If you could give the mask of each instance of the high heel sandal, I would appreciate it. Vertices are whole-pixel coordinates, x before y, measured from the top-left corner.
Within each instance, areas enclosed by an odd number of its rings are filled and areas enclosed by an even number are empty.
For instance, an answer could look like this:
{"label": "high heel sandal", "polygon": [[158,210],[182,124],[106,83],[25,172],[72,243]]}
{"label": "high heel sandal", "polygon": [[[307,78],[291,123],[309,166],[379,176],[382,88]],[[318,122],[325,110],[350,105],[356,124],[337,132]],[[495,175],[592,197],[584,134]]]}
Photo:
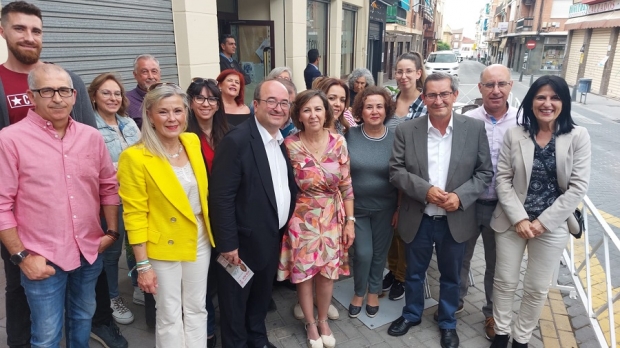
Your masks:
{"label": "high heel sandal", "polygon": [[[336,341],[334,337],[333,332],[328,335],[324,335],[320,334],[321,340],[322,338],[323,346],[325,348],[334,348],[336,344]],[[328,321],[326,320],[317,320],[317,323],[328,323]],[[318,330],[318,325],[317,328]]]}
{"label": "high heel sandal", "polygon": [[[308,348],[323,348],[324,346],[324,344],[321,335],[317,340],[313,340],[309,338],[307,338],[307,344]],[[318,333],[318,328],[316,320],[315,322],[307,323],[305,325],[305,329],[307,332],[307,328],[309,325],[313,325],[317,326],[317,331]]]}

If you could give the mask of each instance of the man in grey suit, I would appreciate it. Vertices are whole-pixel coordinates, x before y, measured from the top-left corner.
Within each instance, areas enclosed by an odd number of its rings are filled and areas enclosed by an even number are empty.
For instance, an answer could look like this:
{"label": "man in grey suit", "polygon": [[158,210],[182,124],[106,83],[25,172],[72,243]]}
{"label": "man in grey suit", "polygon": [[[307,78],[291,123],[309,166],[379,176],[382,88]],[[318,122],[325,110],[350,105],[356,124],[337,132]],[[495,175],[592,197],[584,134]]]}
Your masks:
{"label": "man in grey suit", "polygon": [[458,84],[449,74],[435,73],[427,76],[423,90],[423,99],[429,115],[399,125],[396,129],[392,156],[390,160],[390,182],[403,192],[399,213],[398,228],[406,247],[407,270],[405,283],[406,305],[403,309],[402,316],[391,324],[387,334],[398,336],[406,334],[410,327],[420,324],[424,305],[423,284],[435,245],[438,267],[441,274],[438,321],[441,334],[441,347],[455,348],[459,345],[455,315],[459,302],[460,272],[466,243],[476,232],[476,218],[475,201],[491,182],[493,171],[484,122],[454,113],[452,107],[458,95]]}

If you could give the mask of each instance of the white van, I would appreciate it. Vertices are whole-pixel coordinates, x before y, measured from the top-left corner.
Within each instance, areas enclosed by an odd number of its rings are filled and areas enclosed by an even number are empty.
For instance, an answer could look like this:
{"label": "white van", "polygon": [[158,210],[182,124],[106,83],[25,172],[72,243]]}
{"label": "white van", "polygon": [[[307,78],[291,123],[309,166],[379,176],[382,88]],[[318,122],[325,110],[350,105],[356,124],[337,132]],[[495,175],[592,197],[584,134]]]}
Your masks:
{"label": "white van", "polygon": [[449,74],[458,78],[458,74],[459,64],[456,54],[451,51],[440,51],[431,53],[425,61],[425,67],[427,75],[436,72],[441,72]]}

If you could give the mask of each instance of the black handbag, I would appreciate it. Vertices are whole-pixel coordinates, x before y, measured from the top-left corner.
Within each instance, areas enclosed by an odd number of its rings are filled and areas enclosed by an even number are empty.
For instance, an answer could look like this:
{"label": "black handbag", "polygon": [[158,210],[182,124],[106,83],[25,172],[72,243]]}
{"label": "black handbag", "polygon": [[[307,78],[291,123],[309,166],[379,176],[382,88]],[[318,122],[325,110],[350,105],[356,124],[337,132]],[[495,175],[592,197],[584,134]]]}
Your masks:
{"label": "black handbag", "polygon": [[[567,220],[567,223],[570,234],[576,239],[580,239],[585,229],[585,224],[584,220],[583,215],[577,207],[574,212],[569,217]],[[543,161],[543,166],[549,177],[552,177],[552,174],[545,161]],[[557,193],[563,193],[559,186],[557,182],[557,176],[554,182],[556,188]],[[538,149],[535,143],[535,151],[539,151]]]}

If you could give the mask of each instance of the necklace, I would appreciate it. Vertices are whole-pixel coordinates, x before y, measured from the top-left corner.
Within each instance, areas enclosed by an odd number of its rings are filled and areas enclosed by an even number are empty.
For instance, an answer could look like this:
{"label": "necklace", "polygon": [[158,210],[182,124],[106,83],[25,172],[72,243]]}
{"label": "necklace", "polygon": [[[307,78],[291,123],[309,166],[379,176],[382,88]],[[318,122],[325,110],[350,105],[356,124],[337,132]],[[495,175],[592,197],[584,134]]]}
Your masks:
{"label": "necklace", "polygon": [[323,151],[323,139],[319,140],[319,143],[318,148],[315,146],[310,146],[310,142],[308,140],[305,136],[305,134],[304,133],[304,138],[306,138],[304,141],[302,138],[302,142],[306,145],[306,148],[314,155],[319,155],[321,151],[322,149]]}
{"label": "necklace", "polygon": [[183,150],[183,147],[181,143],[179,143],[179,147],[178,151],[174,154],[170,155],[171,154],[166,154],[168,158],[173,159],[178,158]]}

